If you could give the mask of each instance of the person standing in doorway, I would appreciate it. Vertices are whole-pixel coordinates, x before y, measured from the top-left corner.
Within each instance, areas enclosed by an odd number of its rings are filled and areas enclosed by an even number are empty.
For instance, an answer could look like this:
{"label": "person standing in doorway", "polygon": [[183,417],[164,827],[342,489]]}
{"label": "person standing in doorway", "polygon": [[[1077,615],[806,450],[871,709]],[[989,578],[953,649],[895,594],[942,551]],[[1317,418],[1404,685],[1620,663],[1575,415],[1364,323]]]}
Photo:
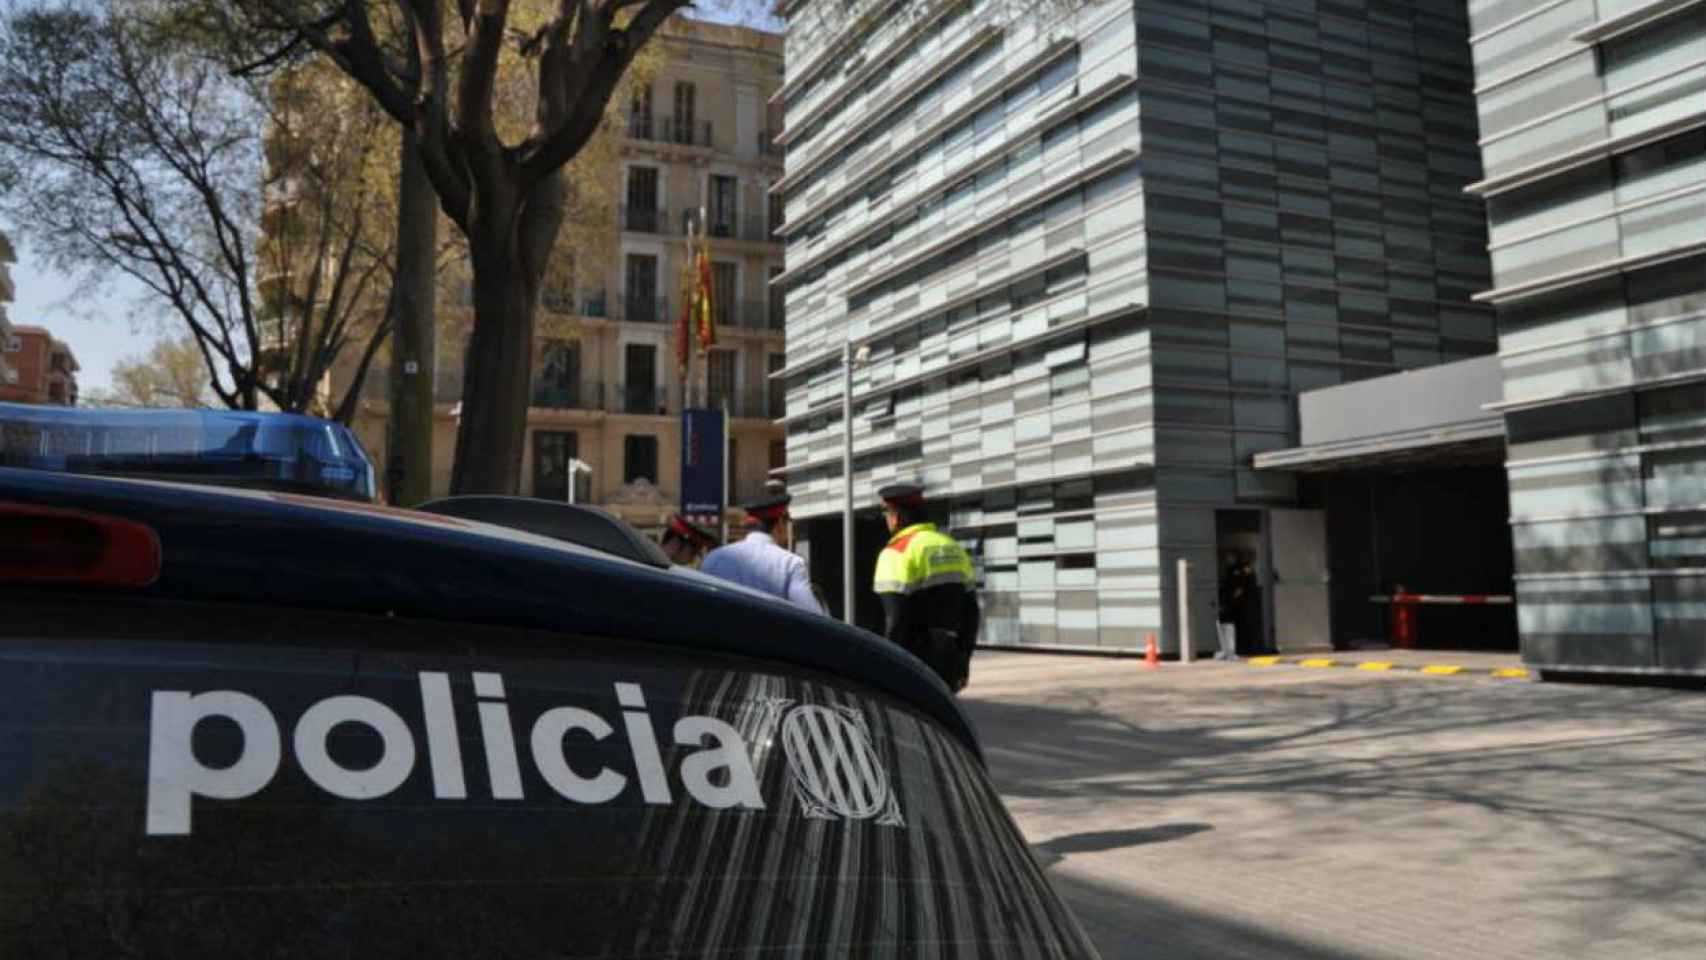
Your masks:
{"label": "person standing in doorway", "polygon": [[702,572],[778,597],[804,609],[821,614],[825,611],[813,594],[805,560],[777,544],[779,540],[786,539],[789,519],[788,511],[791,495],[783,494],[763,497],[743,504],[748,531],[741,541],[710,551],[701,565]]}
{"label": "person standing in doorway", "polygon": [[955,540],[924,520],[923,487],[905,483],[886,486],[878,491],[891,537],[877,560],[873,585],[885,611],[885,636],[926,662],[955,693],[963,689],[969,680],[969,664],[975,645],[980,619],[974,567],[969,553]]}
{"label": "person standing in doorway", "polygon": [[1215,659],[1226,661],[1236,660],[1236,640],[1244,607],[1248,599],[1248,585],[1243,576],[1243,568],[1235,554],[1227,554],[1220,578],[1217,617],[1219,647]]}

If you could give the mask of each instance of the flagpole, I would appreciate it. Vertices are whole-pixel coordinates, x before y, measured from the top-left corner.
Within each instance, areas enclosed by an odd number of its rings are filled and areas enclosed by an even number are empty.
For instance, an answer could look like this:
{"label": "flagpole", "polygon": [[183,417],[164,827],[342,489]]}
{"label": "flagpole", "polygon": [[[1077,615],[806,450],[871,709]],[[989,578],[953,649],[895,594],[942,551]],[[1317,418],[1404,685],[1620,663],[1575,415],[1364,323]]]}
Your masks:
{"label": "flagpole", "polygon": [[691,392],[692,372],[692,320],[690,312],[693,294],[691,278],[693,267],[693,255],[696,224],[690,215],[687,219],[684,239],[686,255],[683,269],[682,295],[685,299],[678,307],[689,317],[684,330],[678,322],[678,332],[683,338],[683,342],[679,347],[684,358],[682,366],[682,406],[684,410],[693,407]]}

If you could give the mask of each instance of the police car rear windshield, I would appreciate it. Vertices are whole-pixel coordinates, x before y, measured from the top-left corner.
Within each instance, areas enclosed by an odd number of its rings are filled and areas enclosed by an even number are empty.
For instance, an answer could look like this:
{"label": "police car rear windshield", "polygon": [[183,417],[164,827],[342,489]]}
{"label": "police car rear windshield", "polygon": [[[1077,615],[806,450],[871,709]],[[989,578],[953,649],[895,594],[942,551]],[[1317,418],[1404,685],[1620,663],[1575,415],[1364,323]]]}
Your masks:
{"label": "police car rear windshield", "polygon": [[370,459],[353,433],[340,424],[303,415],[236,411],[190,410],[107,410],[0,404],[0,466],[286,491],[372,502],[377,490]]}

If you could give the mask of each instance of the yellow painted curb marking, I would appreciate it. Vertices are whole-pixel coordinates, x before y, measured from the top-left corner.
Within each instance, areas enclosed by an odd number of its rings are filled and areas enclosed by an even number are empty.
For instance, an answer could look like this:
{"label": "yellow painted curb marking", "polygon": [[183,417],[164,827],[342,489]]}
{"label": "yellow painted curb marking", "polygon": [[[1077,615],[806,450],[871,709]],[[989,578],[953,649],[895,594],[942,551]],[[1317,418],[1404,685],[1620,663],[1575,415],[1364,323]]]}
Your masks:
{"label": "yellow painted curb marking", "polygon": [[1390,662],[1364,662],[1357,665],[1357,669],[1371,671],[1386,671],[1390,670],[1394,667],[1394,663]]}
{"label": "yellow painted curb marking", "polygon": [[1251,665],[1263,667],[1276,665],[1282,662],[1281,657],[1275,656],[1269,656],[1265,657],[1259,657],[1249,658],[1247,662]]}
{"label": "yellow painted curb marking", "polygon": [[1421,672],[1425,674],[1440,675],[1450,675],[1458,673],[1463,670],[1463,666],[1453,665],[1431,665],[1422,667]]}
{"label": "yellow painted curb marking", "polygon": [[1300,665],[1304,667],[1312,667],[1316,668],[1329,667],[1333,666],[1334,662],[1332,659],[1318,658],[1300,660]]}
{"label": "yellow painted curb marking", "polygon": [[1525,678],[1530,674],[1525,668],[1499,668],[1492,671],[1492,676],[1502,678]]}

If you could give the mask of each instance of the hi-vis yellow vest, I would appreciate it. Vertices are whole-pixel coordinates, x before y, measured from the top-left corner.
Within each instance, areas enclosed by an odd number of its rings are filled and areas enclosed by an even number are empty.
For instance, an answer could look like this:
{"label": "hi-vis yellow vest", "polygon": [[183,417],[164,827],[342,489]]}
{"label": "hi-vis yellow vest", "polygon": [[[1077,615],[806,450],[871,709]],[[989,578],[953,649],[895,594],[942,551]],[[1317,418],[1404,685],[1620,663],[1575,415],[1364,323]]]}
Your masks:
{"label": "hi-vis yellow vest", "polygon": [[874,579],[874,591],[879,594],[897,594],[908,595],[927,588],[950,583],[962,584],[968,590],[975,589],[975,574],[972,561],[967,551],[952,538],[938,531],[933,524],[919,523],[902,529],[895,533],[878,558]]}

